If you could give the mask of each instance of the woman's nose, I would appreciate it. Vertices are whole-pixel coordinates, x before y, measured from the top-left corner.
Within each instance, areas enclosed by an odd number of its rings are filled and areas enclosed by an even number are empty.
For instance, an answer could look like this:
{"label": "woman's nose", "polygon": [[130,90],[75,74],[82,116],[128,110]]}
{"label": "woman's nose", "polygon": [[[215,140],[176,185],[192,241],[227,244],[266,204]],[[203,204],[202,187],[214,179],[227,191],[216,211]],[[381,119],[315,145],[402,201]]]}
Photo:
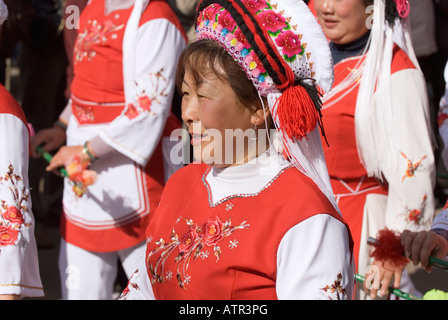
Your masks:
{"label": "woman's nose", "polygon": [[195,121],[198,121],[198,105],[194,98],[188,97],[184,97],[182,100],[181,108],[182,112],[182,119],[186,124],[190,124]]}

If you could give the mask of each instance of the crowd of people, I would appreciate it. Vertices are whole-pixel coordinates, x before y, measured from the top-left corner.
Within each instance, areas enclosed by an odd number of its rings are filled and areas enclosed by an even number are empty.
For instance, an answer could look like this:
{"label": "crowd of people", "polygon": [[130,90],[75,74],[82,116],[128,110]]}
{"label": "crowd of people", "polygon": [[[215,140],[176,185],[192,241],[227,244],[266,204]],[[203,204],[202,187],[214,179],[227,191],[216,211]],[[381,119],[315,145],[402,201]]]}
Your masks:
{"label": "crowd of people", "polygon": [[[5,149],[0,158],[0,299],[43,297],[45,290],[39,277],[38,248],[47,217],[57,215],[60,237],[58,266],[63,300],[111,300],[117,275],[122,267],[127,283],[120,300],[149,299],[244,299],[378,299],[387,297],[389,286],[420,297],[405,267],[409,261],[431,271],[430,257],[445,259],[448,255],[448,206],[436,212],[447,201],[437,182],[438,157],[448,164],[448,115],[448,84],[448,56],[436,34],[437,15],[448,14],[445,0],[428,0],[439,12],[427,11],[431,19],[418,18],[424,11],[413,11],[413,1],[403,0],[82,0],[33,2],[0,0],[0,41],[9,57],[20,44],[25,75],[20,99],[16,99],[4,86],[0,86],[0,140]],[[371,241],[385,229],[393,230],[406,263],[397,267],[389,257],[373,256]],[[40,34],[29,33],[41,47],[44,30],[52,34],[45,48],[36,48],[26,36],[13,40],[9,33],[24,27],[24,23],[35,31],[36,20],[46,23]],[[370,276],[371,266],[375,266],[373,277],[380,285],[356,283],[356,275]],[[430,37],[416,35],[417,26],[430,22]],[[43,71],[44,64],[34,61],[43,57],[56,65]],[[74,267],[77,273],[76,284],[69,276]],[[38,80],[45,72],[53,81]],[[426,46],[417,39],[432,42]],[[176,152],[193,153],[180,156]]]}

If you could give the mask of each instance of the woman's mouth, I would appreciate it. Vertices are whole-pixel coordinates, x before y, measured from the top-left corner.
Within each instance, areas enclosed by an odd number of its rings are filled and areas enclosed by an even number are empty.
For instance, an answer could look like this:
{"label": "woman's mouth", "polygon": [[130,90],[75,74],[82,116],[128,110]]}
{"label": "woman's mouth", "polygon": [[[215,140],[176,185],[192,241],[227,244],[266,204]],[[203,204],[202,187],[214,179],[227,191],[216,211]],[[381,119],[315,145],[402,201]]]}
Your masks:
{"label": "woman's mouth", "polygon": [[338,23],[337,21],[333,20],[324,19],[324,25],[325,27],[331,29],[329,28],[334,28]]}
{"label": "woman's mouth", "polygon": [[208,135],[206,134],[200,134],[190,133],[192,138],[191,139],[191,143],[193,146],[201,143]]}

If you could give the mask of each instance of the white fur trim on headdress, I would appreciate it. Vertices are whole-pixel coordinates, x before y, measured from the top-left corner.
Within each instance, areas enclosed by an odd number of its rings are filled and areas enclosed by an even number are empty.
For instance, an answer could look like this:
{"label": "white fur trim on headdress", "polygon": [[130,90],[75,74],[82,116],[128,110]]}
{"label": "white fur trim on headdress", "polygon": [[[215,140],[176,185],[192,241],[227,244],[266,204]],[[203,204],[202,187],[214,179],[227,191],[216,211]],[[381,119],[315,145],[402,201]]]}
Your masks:
{"label": "white fur trim on headdress", "polygon": [[0,0],[0,25],[4,23],[8,16],[8,10],[6,4],[2,1],[4,0]]}

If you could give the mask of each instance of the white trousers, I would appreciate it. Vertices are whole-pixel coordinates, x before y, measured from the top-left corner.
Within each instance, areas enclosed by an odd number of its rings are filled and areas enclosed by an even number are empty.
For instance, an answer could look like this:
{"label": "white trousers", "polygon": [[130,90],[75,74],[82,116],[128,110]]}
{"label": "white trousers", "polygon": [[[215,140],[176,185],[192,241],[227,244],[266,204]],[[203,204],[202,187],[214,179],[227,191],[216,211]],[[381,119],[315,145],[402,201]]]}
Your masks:
{"label": "white trousers", "polygon": [[128,279],[136,271],[139,260],[145,253],[146,246],[145,241],[133,247],[113,252],[94,252],[88,251],[68,243],[63,239],[61,239],[59,258],[59,270],[61,282],[61,291],[63,300],[112,300],[113,288],[117,274],[117,262],[119,258]]}

